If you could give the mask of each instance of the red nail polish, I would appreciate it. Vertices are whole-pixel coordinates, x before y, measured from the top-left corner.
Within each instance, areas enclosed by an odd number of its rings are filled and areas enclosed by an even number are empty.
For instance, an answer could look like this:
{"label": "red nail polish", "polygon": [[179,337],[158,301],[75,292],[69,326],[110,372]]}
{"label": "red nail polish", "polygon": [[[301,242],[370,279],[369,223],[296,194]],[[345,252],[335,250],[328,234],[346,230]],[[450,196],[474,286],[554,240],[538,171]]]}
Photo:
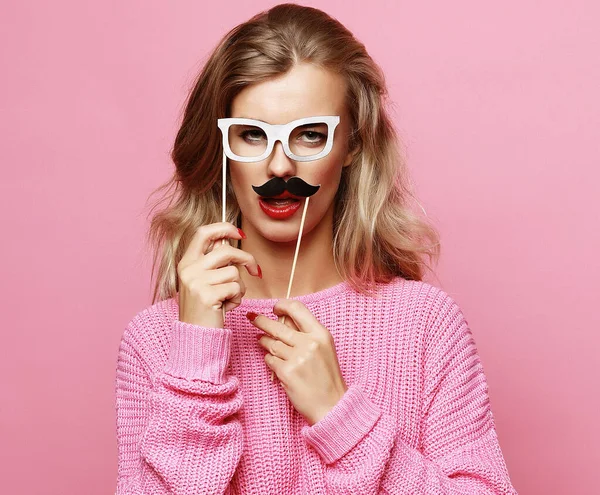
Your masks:
{"label": "red nail polish", "polygon": [[246,315],[247,317],[250,321],[254,321],[254,320],[258,315],[256,313],[252,312],[248,312]]}
{"label": "red nail polish", "polygon": [[237,229],[242,238],[245,239],[247,238],[246,234],[239,228]]}
{"label": "red nail polish", "polygon": [[259,278],[262,279],[262,271],[260,265],[257,264],[258,270]]}
{"label": "red nail polish", "polygon": [[257,334],[256,337],[258,339],[259,339],[264,335],[262,334]]}

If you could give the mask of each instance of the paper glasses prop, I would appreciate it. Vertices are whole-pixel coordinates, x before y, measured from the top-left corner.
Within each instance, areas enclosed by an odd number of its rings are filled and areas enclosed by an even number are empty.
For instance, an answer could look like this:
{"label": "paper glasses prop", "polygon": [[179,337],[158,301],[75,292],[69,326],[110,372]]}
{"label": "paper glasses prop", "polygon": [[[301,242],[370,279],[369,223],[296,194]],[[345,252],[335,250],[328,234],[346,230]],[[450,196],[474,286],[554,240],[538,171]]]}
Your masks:
{"label": "paper glasses prop", "polygon": [[[295,120],[285,124],[270,124],[259,120],[246,118],[221,118],[217,120],[217,124],[222,133],[223,143],[222,190],[222,221],[226,222],[226,157],[239,162],[257,162],[265,159],[272,153],[276,141],[281,141],[286,156],[295,161],[313,161],[324,157],[329,154],[333,146],[334,131],[340,120],[340,116],[313,116]],[[286,298],[290,297],[291,290],[309,199],[321,186],[317,185],[307,193],[300,224],[299,231]],[[303,139],[307,133],[316,136],[317,140],[313,138]],[[225,305],[222,306],[223,320],[225,322]],[[280,322],[285,323],[285,314]],[[275,378],[272,370],[271,381]],[[222,239],[223,245],[227,239]]]}

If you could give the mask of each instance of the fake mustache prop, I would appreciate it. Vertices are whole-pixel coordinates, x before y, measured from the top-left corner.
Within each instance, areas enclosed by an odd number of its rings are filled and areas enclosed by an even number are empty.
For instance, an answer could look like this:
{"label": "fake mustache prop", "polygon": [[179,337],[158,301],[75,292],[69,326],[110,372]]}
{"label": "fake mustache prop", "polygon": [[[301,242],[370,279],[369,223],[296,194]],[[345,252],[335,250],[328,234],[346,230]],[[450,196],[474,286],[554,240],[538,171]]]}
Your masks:
{"label": "fake mustache prop", "polygon": [[298,176],[294,176],[286,181],[280,177],[273,177],[261,186],[256,186],[252,185],[253,190],[262,197],[275,197],[280,195],[287,190],[289,192],[293,195],[299,197],[309,197],[316,193],[320,187],[320,185],[312,185],[306,182]]}

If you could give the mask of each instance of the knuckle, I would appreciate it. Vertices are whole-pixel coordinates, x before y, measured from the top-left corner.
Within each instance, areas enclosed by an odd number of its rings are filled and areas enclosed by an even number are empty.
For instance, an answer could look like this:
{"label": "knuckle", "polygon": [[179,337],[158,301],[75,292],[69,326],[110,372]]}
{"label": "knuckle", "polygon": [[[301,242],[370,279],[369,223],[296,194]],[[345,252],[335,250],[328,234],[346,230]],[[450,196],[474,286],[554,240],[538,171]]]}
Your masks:
{"label": "knuckle", "polygon": [[196,231],[197,235],[202,238],[206,237],[208,233],[208,225],[204,225],[204,224],[198,227]]}
{"label": "knuckle", "polygon": [[311,340],[308,345],[308,348],[310,352],[315,353],[321,346],[319,342],[320,341],[312,340]]}
{"label": "knuckle", "polygon": [[189,277],[188,276],[187,272],[183,267],[178,273],[179,278],[181,285],[188,288],[191,281]]}
{"label": "knuckle", "polygon": [[202,288],[202,284],[197,280],[199,279],[192,279],[187,281],[186,286],[189,292],[195,295],[200,295],[203,293]]}
{"label": "knuckle", "polygon": [[291,377],[293,376],[293,367],[289,366],[288,367],[284,368],[280,371],[279,376],[278,376],[281,382],[287,383],[291,381]]}
{"label": "knuckle", "polygon": [[226,256],[227,253],[225,249],[227,246],[227,244],[223,244],[222,239],[217,239],[215,240],[211,240],[211,247],[212,251],[210,252],[217,252],[220,254],[218,255]]}
{"label": "knuckle", "polygon": [[183,257],[178,261],[178,262],[176,266],[178,274],[182,274],[186,269],[186,268],[192,264]]}
{"label": "knuckle", "polygon": [[295,310],[301,309],[303,306],[303,305],[300,301],[293,299],[294,300],[290,300],[288,304],[289,304],[290,309]]}
{"label": "knuckle", "polygon": [[238,268],[234,265],[230,265],[226,267],[225,266],[226,276],[236,280],[239,278],[239,272]]}

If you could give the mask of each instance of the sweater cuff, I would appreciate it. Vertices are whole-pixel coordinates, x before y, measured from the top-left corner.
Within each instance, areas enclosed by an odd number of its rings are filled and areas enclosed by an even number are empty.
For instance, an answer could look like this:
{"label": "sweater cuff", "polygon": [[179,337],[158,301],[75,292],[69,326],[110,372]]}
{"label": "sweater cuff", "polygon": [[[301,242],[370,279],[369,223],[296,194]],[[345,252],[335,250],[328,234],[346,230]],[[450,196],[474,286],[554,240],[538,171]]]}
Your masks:
{"label": "sweater cuff", "polygon": [[347,453],[369,433],[383,412],[357,385],[350,385],[338,403],[319,421],[311,426],[306,425],[301,429],[301,433],[306,442],[322,457],[326,464],[330,464],[338,460]]}
{"label": "sweater cuff", "polygon": [[164,372],[172,376],[189,380],[197,380],[220,384],[226,382],[225,371],[229,363],[231,345],[232,331],[226,328],[206,327],[185,322],[174,320],[172,327],[172,336],[168,358]]}

